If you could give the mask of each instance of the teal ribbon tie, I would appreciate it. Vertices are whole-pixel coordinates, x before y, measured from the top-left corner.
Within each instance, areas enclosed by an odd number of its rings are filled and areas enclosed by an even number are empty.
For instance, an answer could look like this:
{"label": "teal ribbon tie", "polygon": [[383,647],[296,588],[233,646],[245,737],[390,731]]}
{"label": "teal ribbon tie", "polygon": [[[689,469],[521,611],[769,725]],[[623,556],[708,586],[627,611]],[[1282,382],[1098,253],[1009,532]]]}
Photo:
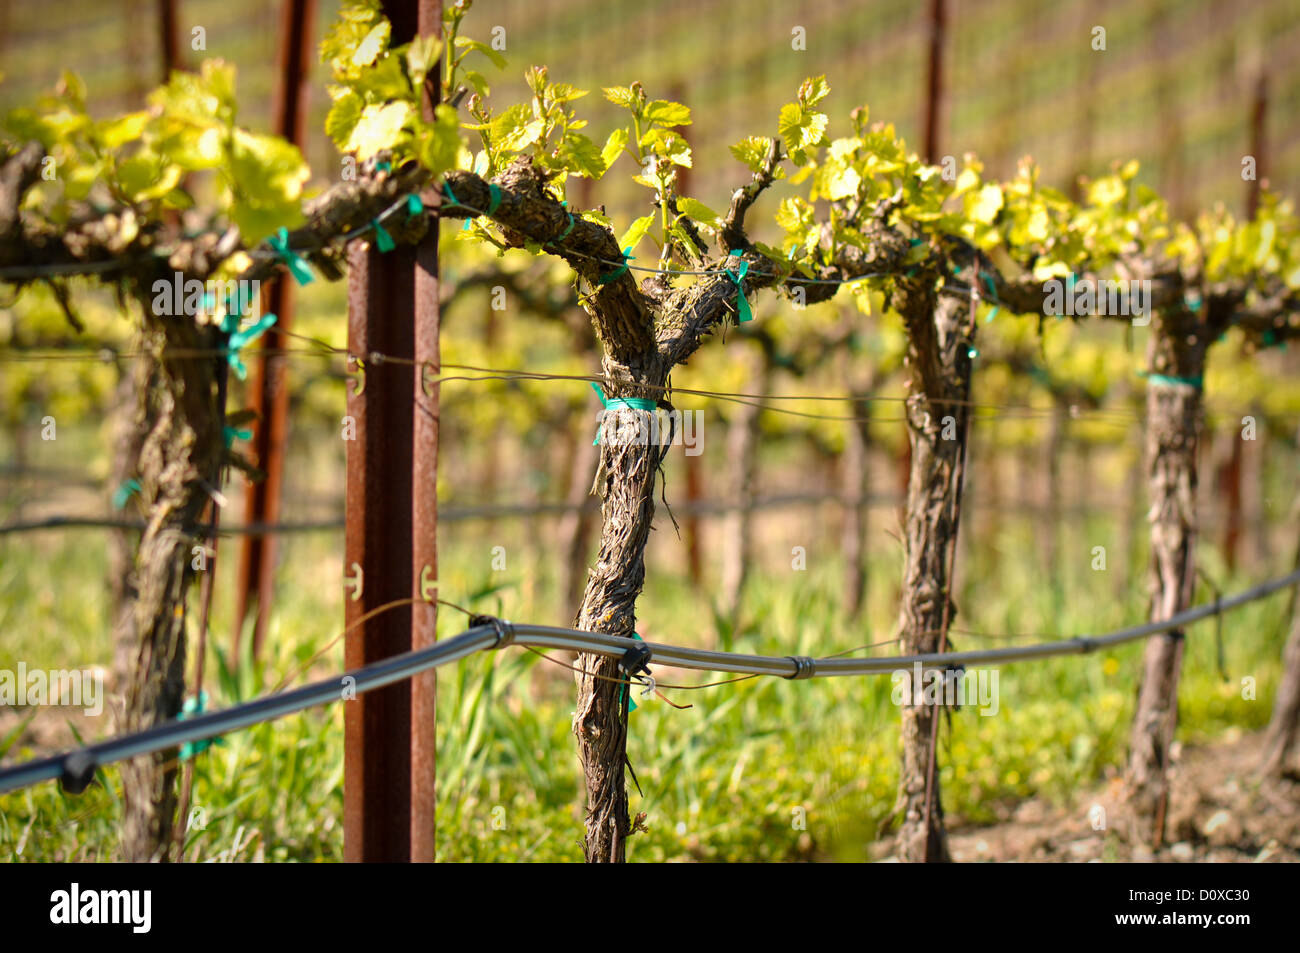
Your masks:
{"label": "teal ribbon tie", "polygon": [[235,439],[246,440],[250,440],[253,436],[252,431],[248,429],[236,428],[229,426],[223,426],[223,440],[226,448],[231,448]]}
{"label": "teal ribbon tie", "polygon": [[[603,391],[598,383],[591,382],[591,386],[602,404],[605,411],[628,409],[646,412],[653,412],[657,410],[658,405],[655,400],[644,398],[607,398]],[[593,446],[600,445],[601,429],[598,424],[596,436],[593,442]]]}
{"label": "teal ribbon tie", "polygon": [[420,214],[424,211],[424,205],[419,195],[415,193],[411,193],[407,198],[407,210],[409,216],[414,216]]}
{"label": "teal ribbon tie", "polygon": [[[992,277],[987,271],[980,270],[979,277],[983,278],[988,288],[990,300],[996,302],[999,300],[996,292],[996,287]],[[999,313],[1000,307],[995,304],[986,317],[985,324],[992,322],[996,315]]]}
{"label": "teal ribbon tie", "polygon": [[573,230],[575,223],[572,213],[567,210],[567,201],[562,201],[562,205],[565,209],[568,220],[567,226],[563,233],[556,239],[549,243],[553,245],[557,245],[564,241]]}
{"label": "teal ribbon tie", "polygon": [[386,253],[390,252],[395,248],[395,244],[391,236],[384,228],[377,218],[372,221],[372,226],[375,232],[375,246],[380,253]]}
{"label": "teal ribbon tie", "polygon": [[752,320],[752,312],[749,304],[745,296],[742,282],[748,271],[749,263],[743,259],[741,250],[733,250],[728,257],[738,257],[740,267],[738,273],[732,271],[726,266],[724,270],[737,286],[738,292],[737,305],[738,323],[743,323]]}
{"label": "teal ribbon tie", "polygon": [[276,234],[268,238],[268,242],[280,257],[300,286],[308,284],[314,280],[314,276],[306,262],[289,246],[287,227],[281,227]]}
{"label": "teal ribbon tie", "polygon": [[628,262],[635,259],[630,253],[632,249],[629,245],[623,250],[622,257],[622,264],[615,270],[604,275],[598,276],[596,280],[597,284],[602,286],[615,280],[628,271]]}
{"label": "teal ribbon tie", "polygon": [[981,270],[979,273],[980,277],[984,279],[988,288],[991,300],[996,302],[998,299],[995,284],[991,275],[986,271]]}
{"label": "teal ribbon tie", "polygon": [[[185,720],[203,714],[207,708],[208,696],[206,691],[201,691],[197,698],[192,697],[185,700],[181,711],[178,716],[178,720]],[[224,738],[218,737],[194,742],[185,742],[181,747],[179,756],[181,760],[186,760],[207,749],[213,744],[224,745]]]}
{"label": "teal ribbon tie", "polygon": [[1203,377],[1183,377],[1147,372],[1139,372],[1139,376],[1146,378],[1150,382],[1166,386],[1179,386],[1188,387],[1198,390],[1203,389]]}
{"label": "teal ribbon tie", "polygon": [[271,312],[264,315],[253,325],[245,329],[236,329],[230,332],[227,348],[227,355],[228,363],[240,380],[246,379],[247,371],[239,352],[277,322],[277,316]]}
{"label": "teal ribbon tie", "polygon": [[115,510],[122,510],[129,500],[131,496],[141,492],[141,487],[138,481],[134,479],[129,479],[120,485],[114,493],[112,503]]}

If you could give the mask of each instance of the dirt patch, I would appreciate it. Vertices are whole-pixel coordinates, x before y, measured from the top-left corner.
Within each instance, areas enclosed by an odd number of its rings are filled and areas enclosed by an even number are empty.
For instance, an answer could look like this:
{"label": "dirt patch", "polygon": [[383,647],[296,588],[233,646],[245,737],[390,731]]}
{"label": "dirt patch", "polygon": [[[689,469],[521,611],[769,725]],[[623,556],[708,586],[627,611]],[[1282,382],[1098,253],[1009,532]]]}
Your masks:
{"label": "dirt patch", "polygon": [[1065,806],[1035,799],[1015,805],[1005,822],[990,826],[954,828],[950,836],[950,848],[955,861],[1031,862],[1300,862],[1300,776],[1294,773],[1283,779],[1263,779],[1258,776],[1263,736],[1229,733],[1214,745],[1176,750],[1165,845],[1156,850],[1133,840],[1133,816],[1124,800],[1124,786],[1119,776],[1077,795]]}

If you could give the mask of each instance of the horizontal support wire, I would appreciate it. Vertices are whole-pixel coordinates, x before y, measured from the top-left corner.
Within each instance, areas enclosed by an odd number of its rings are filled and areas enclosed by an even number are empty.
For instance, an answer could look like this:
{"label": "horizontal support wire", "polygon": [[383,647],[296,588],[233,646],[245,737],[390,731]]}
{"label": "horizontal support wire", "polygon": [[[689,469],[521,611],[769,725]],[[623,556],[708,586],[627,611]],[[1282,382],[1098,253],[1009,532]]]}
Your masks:
{"label": "horizontal support wire", "polygon": [[1084,636],[1031,645],[959,652],[860,658],[829,657],[810,660],[805,657],[770,657],[721,652],[649,642],[574,629],[519,623],[486,622],[426,649],[404,653],[313,684],[181,721],[176,721],[58,755],[0,769],[0,793],[136,757],[219,736],[249,726],[381,688],[482,651],[510,644],[622,657],[629,649],[645,644],[655,664],[701,671],[796,678],[878,675],[916,666],[932,669],[1016,662],[1057,656],[1078,655],[1174,630],[1259,599],[1300,583],[1300,569],[1289,574],[1255,586],[1233,596],[1189,609],[1164,621],[1144,623],[1102,635]]}
{"label": "horizontal support wire", "polygon": [[[816,420],[837,421],[905,422],[906,417],[894,417],[822,414],[788,409],[772,404],[781,401],[872,403],[906,404],[906,396],[873,394],[855,395],[724,392],[690,388],[647,384],[642,386],[666,394],[685,395],[760,407],[765,412]],[[592,382],[610,386],[623,382],[603,375],[562,374],[514,368],[496,368],[445,362],[440,368],[473,371],[483,376],[436,374],[426,378],[429,385],[455,382],[520,381],[547,382]],[[347,350],[306,335],[281,330],[282,335],[312,343],[312,347],[284,348],[261,348],[259,353],[273,357],[299,357],[315,359],[345,358],[347,362],[363,361],[370,369],[384,365],[414,367],[414,360],[373,351],[366,355],[353,355]],[[122,360],[158,357],[146,352],[122,352],[104,348],[62,348],[55,350],[23,349],[0,349],[0,363],[28,363],[44,361],[78,361],[112,363]],[[1046,420],[1058,413],[1055,407],[1024,404],[993,404],[953,398],[932,398],[930,404],[967,407],[977,412],[971,420],[981,424],[1009,419]],[[1081,407],[1074,403],[1069,409],[1071,419],[1118,427],[1145,418],[1138,410],[1097,407]],[[170,358],[208,358],[229,357],[229,348],[189,349],[168,349],[164,354]],[[1248,412],[1277,429],[1291,427],[1294,414],[1267,414],[1253,407]],[[1233,418],[1247,412],[1207,403],[1207,412]],[[329,376],[339,379],[350,377],[347,372]],[[324,374],[307,378],[308,382],[326,378]]]}
{"label": "horizontal support wire", "polygon": [[[905,501],[900,493],[879,493],[856,497],[829,492],[772,494],[744,500],[684,500],[672,506],[675,513],[696,516],[719,516],[736,512],[755,512],[771,509],[821,505],[895,507]],[[599,512],[600,504],[594,497],[580,503],[561,501],[454,506],[440,507],[439,522],[450,522],[559,516],[577,512]],[[63,514],[0,524],[0,536],[33,532],[90,529],[143,530],[148,524],[147,519],[71,514]],[[1026,515],[1058,515],[1074,517],[1124,510],[1127,503],[1096,501],[1055,507],[999,501],[969,493],[963,505],[975,510]],[[341,516],[311,520],[221,525],[215,535],[219,537],[274,535],[335,531],[345,527],[345,518]],[[196,536],[211,536],[206,523],[194,526]],[[1243,525],[1259,527],[1272,524],[1262,518]]]}

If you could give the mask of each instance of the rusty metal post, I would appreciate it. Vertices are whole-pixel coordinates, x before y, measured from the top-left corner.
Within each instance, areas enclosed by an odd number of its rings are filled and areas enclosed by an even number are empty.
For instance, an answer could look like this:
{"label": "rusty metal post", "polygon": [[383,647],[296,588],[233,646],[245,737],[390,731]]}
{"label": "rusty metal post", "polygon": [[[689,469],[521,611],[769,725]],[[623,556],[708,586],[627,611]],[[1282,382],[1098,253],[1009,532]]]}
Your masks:
{"label": "rusty metal post", "polygon": [[177,19],[176,0],[159,0],[159,24],[163,71],[163,82],[167,81],[174,70],[184,69],[180,52],[180,41],[177,29]]}
{"label": "rusty metal post", "polygon": [[1268,102],[1268,72],[1262,69],[1256,79],[1252,111],[1250,144],[1251,154],[1255,159],[1255,178],[1249,181],[1247,187],[1247,217],[1252,221],[1257,216],[1261,187],[1266,175],[1265,151],[1266,147],[1266,125]]}
{"label": "rusty metal post", "polygon": [[[286,358],[273,353],[289,345],[288,333],[293,325],[294,298],[291,283],[283,278],[272,283],[263,299],[264,310],[278,315],[278,322],[265,334],[263,350],[257,356],[253,385],[250,390],[251,407],[257,414],[251,450],[259,467],[265,472],[265,480],[249,484],[245,505],[245,523],[271,525],[280,519],[285,452],[287,448],[289,398]],[[315,0],[285,0],[282,7],[279,60],[280,76],[274,123],[275,133],[302,147],[305,142],[306,82],[314,49]],[[243,541],[235,586],[234,657],[239,657],[242,628],[251,604],[256,603],[257,612],[253,636],[253,658],[260,657],[268,626],[274,581],[276,538],[272,535],[247,535]]]}
{"label": "rusty metal post", "polygon": [[[436,234],[417,249],[404,246],[382,255],[369,245],[354,244],[349,254],[349,353],[365,362],[364,386],[349,395],[347,408],[356,437],[347,444],[345,577],[347,581],[345,663],[350,668],[433,643],[437,618],[430,583],[436,576],[437,389],[425,384],[427,367],[439,368]],[[434,860],[435,682],[431,672],[346,702],[344,800],[345,859],[349,861],[430,861]],[[441,27],[440,4],[429,0],[389,0],[383,7],[393,26],[393,45],[409,42],[417,30],[435,32]],[[395,601],[422,597],[422,601],[389,609],[353,627],[363,615]],[[384,363],[371,357],[376,353],[403,359],[403,363]]]}
{"label": "rusty metal post", "polygon": [[928,24],[928,55],[927,92],[923,122],[924,135],[923,156],[926,162],[933,164],[939,162],[939,123],[942,100],[942,72],[943,48],[946,30],[946,13],[945,0],[931,0]]}
{"label": "rusty metal post", "polygon": [[[697,511],[691,509],[683,518],[687,557],[688,574],[693,586],[698,590],[703,588],[703,561],[701,537],[701,521]],[[686,497],[689,505],[697,506],[702,496],[703,470],[703,460],[701,456],[684,455]],[[679,167],[677,171],[677,192],[681,195],[691,196],[692,183],[690,167]],[[679,80],[670,87],[670,99],[686,104],[688,95],[685,83]],[[674,129],[690,145],[691,131],[689,126],[679,126]]]}
{"label": "rusty metal post", "polygon": [[[1229,426],[1227,432],[1231,448],[1230,452],[1216,475],[1219,494],[1224,500],[1225,515],[1223,528],[1222,549],[1226,568],[1230,572],[1236,571],[1244,521],[1243,514],[1243,470],[1245,443],[1235,426]],[[1255,177],[1247,182],[1246,215],[1252,221],[1257,217],[1262,183],[1265,173],[1265,138],[1268,98],[1267,91],[1267,72],[1262,70],[1256,78],[1251,116],[1249,151],[1255,162]],[[1239,358],[1245,358],[1244,345],[1238,353]]]}
{"label": "rusty metal post", "polygon": [[[415,255],[414,284],[415,403],[412,433],[413,468],[411,570],[421,600],[413,606],[411,622],[411,649],[430,647],[437,639],[437,589],[429,584],[437,579],[437,485],[440,412],[440,329],[439,224],[436,220]],[[436,860],[436,669],[431,669],[411,679],[411,861],[430,862]],[[419,0],[418,33],[423,36],[442,34],[442,0]],[[436,70],[423,91],[422,108],[426,120],[431,120],[441,92],[441,70]]]}

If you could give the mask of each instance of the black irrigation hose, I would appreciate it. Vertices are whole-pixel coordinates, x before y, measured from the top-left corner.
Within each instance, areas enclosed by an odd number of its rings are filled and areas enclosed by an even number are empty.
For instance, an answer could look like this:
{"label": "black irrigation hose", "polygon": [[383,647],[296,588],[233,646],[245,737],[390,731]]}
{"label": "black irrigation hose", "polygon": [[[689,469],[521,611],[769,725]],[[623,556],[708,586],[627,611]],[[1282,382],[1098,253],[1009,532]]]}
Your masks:
{"label": "black irrigation hose", "polygon": [[943,668],[1080,654],[1170,631],[1262,598],[1300,582],[1300,569],[1282,577],[1260,584],[1231,597],[1189,609],[1161,622],[1146,623],[1098,636],[1084,636],[1033,645],[973,651],[872,658],[769,657],[717,652],[653,643],[571,629],[505,622],[491,617],[477,616],[470,621],[478,623],[462,634],[428,648],[402,654],[330,679],[186,720],[170,722],[136,734],[113,739],[59,755],[0,769],[0,793],[59,778],[68,790],[79,792],[90,782],[99,766],[207,739],[302,710],[371,691],[484,650],[517,644],[582,651],[621,658],[628,650],[647,646],[655,663],[689,669],[777,676],[790,679],[887,673],[920,663],[923,668]]}

